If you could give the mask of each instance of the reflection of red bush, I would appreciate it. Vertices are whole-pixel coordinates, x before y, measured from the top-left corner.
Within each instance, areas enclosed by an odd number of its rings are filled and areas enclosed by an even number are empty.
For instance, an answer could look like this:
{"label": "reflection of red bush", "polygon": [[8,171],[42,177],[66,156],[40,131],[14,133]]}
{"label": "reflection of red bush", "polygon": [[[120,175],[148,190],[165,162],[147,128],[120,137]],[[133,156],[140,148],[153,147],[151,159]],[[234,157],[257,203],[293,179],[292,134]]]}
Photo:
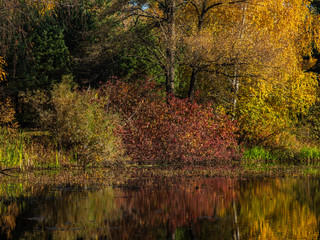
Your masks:
{"label": "reflection of red bush", "polygon": [[172,97],[167,101],[153,83],[148,81],[142,84],[125,83],[118,81],[114,83],[109,83],[102,88],[104,93],[109,96],[110,106],[123,114],[125,123],[118,132],[122,137],[128,153],[135,161],[142,163],[163,162],[170,163],[201,162],[203,161],[216,163],[219,162],[228,162],[239,157],[238,148],[234,132],[237,130],[234,122],[229,120],[227,116],[219,116],[215,115],[213,107],[209,104],[190,103],[187,99],[183,100]]}
{"label": "reflection of red bush", "polygon": [[[134,216],[134,220],[131,224],[137,223],[141,226],[146,226],[146,228],[154,229],[158,227],[165,226],[169,232],[175,232],[176,227],[189,227],[190,224],[193,224],[203,217],[208,217],[208,219],[220,216],[230,207],[233,200],[236,200],[238,193],[235,189],[236,181],[222,178],[200,180],[191,185],[179,184],[175,187],[169,189],[165,187],[154,190],[147,188],[142,188],[138,191],[128,191],[124,192],[125,198],[115,198],[115,202],[117,209],[121,209],[125,212]],[[135,228],[137,225],[131,227]]]}

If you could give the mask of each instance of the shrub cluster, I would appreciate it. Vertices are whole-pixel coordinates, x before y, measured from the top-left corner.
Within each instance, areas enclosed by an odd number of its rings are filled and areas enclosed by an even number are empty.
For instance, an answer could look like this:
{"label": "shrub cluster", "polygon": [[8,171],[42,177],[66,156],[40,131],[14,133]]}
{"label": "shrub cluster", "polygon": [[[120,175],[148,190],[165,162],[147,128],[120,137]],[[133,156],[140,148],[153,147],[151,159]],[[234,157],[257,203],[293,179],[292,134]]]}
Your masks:
{"label": "shrub cluster", "polygon": [[235,132],[238,130],[236,123],[224,115],[216,113],[212,105],[208,104],[191,103],[187,98],[183,100],[173,97],[166,98],[161,88],[151,81],[128,83],[116,80],[109,82],[98,89],[88,89],[80,90],[73,86],[72,79],[65,77],[62,83],[56,84],[50,94],[50,99],[38,91],[24,95],[25,100],[34,111],[38,113],[42,129],[48,129],[53,137],[53,144],[60,149],[65,150],[84,166],[97,163],[112,164],[123,160],[124,152],[134,161],[140,164],[190,164],[195,163],[218,164],[230,164],[239,159],[240,153]]}
{"label": "shrub cluster", "polygon": [[74,152],[74,156],[79,163],[85,166],[92,163],[97,163],[108,164],[118,162],[121,158],[123,152],[121,146],[121,139],[114,134],[114,128],[118,123],[119,119],[117,115],[108,111],[107,113],[104,109],[105,104],[101,102],[96,91],[88,89],[86,90],[77,90],[73,89],[71,80],[66,78],[62,83],[54,86],[51,99],[52,111],[47,111],[42,117],[43,124],[48,126],[53,135],[55,140],[60,147]]}
{"label": "shrub cluster", "polygon": [[187,99],[181,100],[174,97],[166,98],[153,82],[149,81],[137,83],[126,83],[118,81],[112,81],[100,88],[100,93],[105,96],[108,103],[106,107],[111,108],[122,113],[124,123],[118,131],[123,140],[128,155],[135,161],[139,163],[173,163],[177,164],[186,163],[203,162],[212,164],[219,163],[232,163],[234,159],[239,159],[239,155],[238,146],[235,133],[237,129],[235,122],[230,120],[227,116],[218,116],[211,105],[204,105],[196,103],[190,103]]}

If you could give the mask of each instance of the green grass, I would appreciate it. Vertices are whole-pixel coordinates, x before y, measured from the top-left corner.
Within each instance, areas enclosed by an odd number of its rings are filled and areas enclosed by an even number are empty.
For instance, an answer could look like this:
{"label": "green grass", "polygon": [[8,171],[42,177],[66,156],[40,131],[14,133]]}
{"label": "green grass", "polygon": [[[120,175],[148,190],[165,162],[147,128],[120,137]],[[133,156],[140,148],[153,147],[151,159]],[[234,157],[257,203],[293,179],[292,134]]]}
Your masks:
{"label": "green grass", "polygon": [[28,151],[26,146],[28,142],[28,139],[25,139],[22,133],[18,133],[14,134],[11,133],[5,129],[0,128],[0,166],[11,167],[18,167],[22,168],[28,165],[29,155],[30,155]]}
{"label": "green grass", "polygon": [[320,165],[320,149],[317,147],[311,147],[305,146],[298,150],[287,149],[277,150],[268,150],[260,146],[255,146],[246,150],[243,154],[243,162],[244,166],[249,167],[256,167],[267,166],[275,164],[289,165],[296,164],[308,166],[312,165],[316,166]]}
{"label": "green grass", "polygon": [[320,161],[320,149],[317,147],[303,147],[300,151],[298,157],[298,158],[302,164],[315,165],[319,165]]}
{"label": "green grass", "polygon": [[243,153],[243,161],[244,165],[249,167],[251,166],[265,164],[272,164],[278,161],[279,160],[278,156],[274,154],[270,151],[265,149],[265,148],[258,146],[256,146],[252,148],[247,150]]}

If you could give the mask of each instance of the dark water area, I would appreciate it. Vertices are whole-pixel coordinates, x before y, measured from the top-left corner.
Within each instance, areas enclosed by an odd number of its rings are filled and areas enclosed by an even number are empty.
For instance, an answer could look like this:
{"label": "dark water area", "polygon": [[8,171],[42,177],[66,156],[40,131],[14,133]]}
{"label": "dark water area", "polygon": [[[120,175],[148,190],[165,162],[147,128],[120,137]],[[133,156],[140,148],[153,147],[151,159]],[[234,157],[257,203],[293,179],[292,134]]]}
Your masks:
{"label": "dark water area", "polygon": [[0,239],[152,239],[271,239],[319,239],[320,221],[320,179],[307,177],[303,178],[285,178],[240,180],[223,178],[203,179],[183,181],[173,184],[167,182],[155,185],[137,182],[122,188],[105,187],[100,189],[64,187],[46,187],[25,190],[21,184],[12,184],[1,186],[0,207]]}

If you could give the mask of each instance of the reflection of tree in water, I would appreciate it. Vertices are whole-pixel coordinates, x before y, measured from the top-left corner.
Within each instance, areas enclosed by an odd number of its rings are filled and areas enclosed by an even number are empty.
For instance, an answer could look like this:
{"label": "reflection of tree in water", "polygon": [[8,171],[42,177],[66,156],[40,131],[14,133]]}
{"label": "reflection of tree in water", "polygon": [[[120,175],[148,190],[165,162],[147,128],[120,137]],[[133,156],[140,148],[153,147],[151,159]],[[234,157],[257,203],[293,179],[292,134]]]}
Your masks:
{"label": "reflection of tree in water", "polygon": [[[232,219],[222,218],[226,213],[226,209],[231,203],[236,194],[233,190],[235,181],[221,179],[197,181],[191,184],[178,183],[174,188],[164,185],[158,189],[144,188],[135,191],[109,188],[96,191],[57,191],[51,192],[46,190],[41,194],[37,193],[36,197],[20,198],[20,203],[15,212],[10,211],[8,206],[6,213],[10,218],[10,227],[9,236],[14,239],[91,239],[95,238],[110,239],[132,239],[136,234],[138,239],[158,239],[171,237],[178,239],[192,239],[202,234],[206,235],[209,229],[218,222],[231,222],[226,230],[232,232]],[[6,238],[4,231],[1,238]],[[2,221],[2,232],[5,225]],[[218,232],[222,230],[217,226]],[[18,203],[12,202],[13,206]]]}
{"label": "reflection of tree in water", "polygon": [[320,180],[319,178],[307,177],[309,178],[305,178],[299,179],[300,184],[296,184],[292,187],[294,195],[293,197],[298,200],[298,201],[302,207],[305,203],[309,207],[312,212],[316,214],[318,225],[317,230],[318,228],[318,235],[317,239],[320,239],[320,221],[319,217],[320,209]]}
{"label": "reflection of tree in water", "polygon": [[17,204],[16,202],[6,203],[0,202],[0,224],[1,228],[0,239],[10,238],[11,232],[15,229],[16,225],[16,219],[19,213],[19,209]]}
{"label": "reflection of tree in water", "polygon": [[133,232],[137,234],[139,239],[150,239],[173,238],[177,239],[183,235],[183,239],[198,239],[212,237],[216,237],[213,239],[226,239],[227,234],[230,240],[233,229],[233,218],[227,217],[232,209],[232,202],[238,195],[235,189],[236,185],[236,181],[222,178],[215,179],[207,179],[195,181],[192,185],[181,183],[169,188],[165,186],[156,190],[147,188],[134,191],[125,191],[126,198],[121,198],[115,199],[117,207],[124,210],[123,211],[131,217],[121,219],[113,225],[121,228],[112,232],[114,238],[129,239]]}
{"label": "reflection of tree in water", "polygon": [[24,201],[30,199],[30,193],[35,198],[37,198],[39,193],[39,189],[37,190],[33,189],[28,191],[20,184],[12,184],[0,184],[0,239],[9,239],[12,235],[13,230],[15,230],[17,226],[17,219],[23,210],[27,207]]}
{"label": "reflection of tree in water", "polygon": [[320,191],[318,190],[319,180],[306,178],[302,179],[283,179],[240,181],[221,178],[186,181],[181,180],[174,183],[164,181],[157,184],[137,182],[133,185],[140,188],[115,189],[109,188],[97,190],[87,190],[70,188],[53,191],[43,188],[9,193],[11,197],[5,196],[0,187],[0,239],[139,239],[260,239],[316,239],[319,233]]}
{"label": "reflection of tree in water", "polygon": [[[113,189],[109,188],[97,191],[89,191],[77,190],[72,188],[55,191],[43,187],[31,193],[23,194],[10,200],[0,201],[1,216],[0,235],[0,239],[80,239],[84,236],[88,236],[82,239],[90,239],[96,237],[109,235],[108,221],[114,221],[119,216],[115,210],[113,199]],[[14,206],[15,211],[12,210]]]}
{"label": "reflection of tree in water", "polygon": [[308,178],[302,179],[278,179],[247,182],[242,184],[240,188],[241,194],[241,198],[239,204],[241,206],[240,215],[240,226],[242,233],[248,239],[317,239],[319,232],[318,216],[320,207],[317,203],[317,208],[312,204],[320,201],[318,191],[314,182],[313,189],[308,187]]}

